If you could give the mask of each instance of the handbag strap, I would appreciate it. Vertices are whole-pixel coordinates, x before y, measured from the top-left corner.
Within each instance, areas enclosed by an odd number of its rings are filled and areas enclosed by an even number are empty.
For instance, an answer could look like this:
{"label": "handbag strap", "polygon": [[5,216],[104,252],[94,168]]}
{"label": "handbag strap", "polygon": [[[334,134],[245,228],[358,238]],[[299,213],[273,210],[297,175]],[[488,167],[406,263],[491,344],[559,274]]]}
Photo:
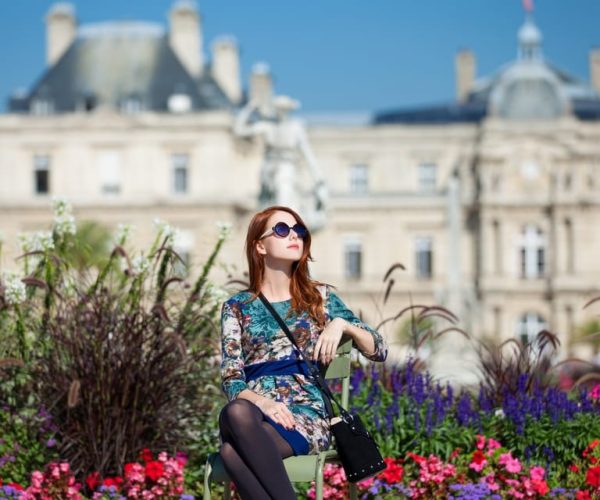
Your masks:
{"label": "handbag strap", "polygon": [[266,297],[260,292],[258,296],[277,321],[297,352],[307,365],[311,376],[316,385],[324,395],[324,401],[327,412],[332,419],[335,415],[331,401],[336,404],[343,419],[348,421],[350,415],[337,400],[334,396],[317,367],[309,360],[305,357],[292,335],[288,327],[279,314],[275,310]]}

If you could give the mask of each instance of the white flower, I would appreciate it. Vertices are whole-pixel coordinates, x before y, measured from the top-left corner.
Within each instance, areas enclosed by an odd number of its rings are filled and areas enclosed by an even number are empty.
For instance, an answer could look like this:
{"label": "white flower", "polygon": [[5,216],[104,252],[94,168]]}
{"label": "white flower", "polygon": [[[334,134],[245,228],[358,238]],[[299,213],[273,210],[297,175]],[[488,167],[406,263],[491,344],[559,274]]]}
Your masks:
{"label": "white flower", "polygon": [[34,249],[46,251],[54,249],[54,243],[52,235],[52,232],[48,231],[39,231],[34,234]]}
{"label": "white flower", "polygon": [[218,221],[217,220],[216,224],[219,230],[219,238],[221,239],[225,239],[228,237],[232,230],[232,225],[230,222]]}
{"label": "white flower", "polygon": [[135,226],[128,224],[118,224],[116,233],[114,238],[115,244],[119,245],[123,245],[127,239],[133,232],[135,230]]}
{"label": "white flower", "polygon": [[72,206],[66,198],[56,197],[52,197],[53,207],[53,211],[55,216],[59,216],[70,215],[72,214]]}
{"label": "white flower", "polygon": [[17,236],[21,250],[24,253],[31,251],[32,246],[33,242],[32,235],[31,233],[18,233]]}
{"label": "white flower", "polygon": [[16,273],[9,272],[7,273],[3,273],[3,280],[5,288],[5,299],[9,305],[17,305],[25,301],[26,297],[26,289],[25,285],[21,280]]}
{"label": "white flower", "polygon": [[166,222],[157,218],[153,220],[159,234],[167,239],[166,243],[167,245],[172,244],[179,234],[179,229],[176,228],[170,225]]}
{"label": "white flower", "polygon": [[59,236],[63,236],[67,234],[76,235],[76,225],[74,216],[70,214],[64,214],[62,215],[56,215],[54,218],[54,223],[53,227],[56,232]]}
{"label": "white flower", "polygon": [[495,416],[500,416],[498,417],[504,418],[505,415],[503,409],[501,408],[499,408],[495,410]]}
{"label": "white flower", "polygon": [[19,233],[17,237],[20,243],[21,248],[23,252],[52,250],[54,247],[52,232],[48,231],[40,231],[33,233]]}
{"label": "white flower", "polygon": [[146,272],[150,267],[150,261],[143,255],[138,255],[133,258],[132,263],[132,270],[133,274],[142,274]]}
{"label": "white flower", "polygon": [[73,236],[76,232],[75,218],[72,214],[72,206],[65,198],[53,197],[54,226],[53,226],[58,235],[72,234]]}

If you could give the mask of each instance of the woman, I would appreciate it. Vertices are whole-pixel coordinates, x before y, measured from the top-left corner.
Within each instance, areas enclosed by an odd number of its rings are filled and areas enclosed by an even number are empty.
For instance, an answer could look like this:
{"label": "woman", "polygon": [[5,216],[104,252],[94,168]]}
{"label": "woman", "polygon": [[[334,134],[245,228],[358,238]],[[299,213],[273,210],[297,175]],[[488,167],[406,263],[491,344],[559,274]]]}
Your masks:
{"label": "woman", "polygon": [[292,499],[297,498],[283,466],[283,458],[293,455],[312,454],[328,448],[331,438],[328,419],[320,391],[307,377],[298,371],[290,373],[291,360],[295,359],[295,349],[273,316],[257,296],[261,292],[285,321],[305,357],[315,362],[330,364],[342,337],[346,334],[366,357],[374,361],[384,361],[387,355],[387,344],[379,333],[358,319],[331,290],[330,286],[310,279],[307,261],[312,260],[310,252],[311,237],[299,215],[287,206],[272,206],[256,214],[250,222],[246,239],[246,249],[251,287],[230,297],[222,306],[222,387],[230,402],[221,411],[219,421],[222,443],[220,452],[225,468],[234,482],[243,499]]}

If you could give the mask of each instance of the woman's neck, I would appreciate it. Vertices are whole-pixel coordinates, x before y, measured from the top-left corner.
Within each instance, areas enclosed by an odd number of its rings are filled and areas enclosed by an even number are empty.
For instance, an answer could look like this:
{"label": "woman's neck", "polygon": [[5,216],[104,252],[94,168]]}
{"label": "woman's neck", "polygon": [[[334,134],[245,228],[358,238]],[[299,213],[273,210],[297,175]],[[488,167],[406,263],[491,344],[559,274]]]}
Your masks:
{"label": "woman's neck", "polygon": [[290,298],[291,273],[283,270],[277,270],[266,268],[265,269],[260,291],[271,301],[282,301]]}

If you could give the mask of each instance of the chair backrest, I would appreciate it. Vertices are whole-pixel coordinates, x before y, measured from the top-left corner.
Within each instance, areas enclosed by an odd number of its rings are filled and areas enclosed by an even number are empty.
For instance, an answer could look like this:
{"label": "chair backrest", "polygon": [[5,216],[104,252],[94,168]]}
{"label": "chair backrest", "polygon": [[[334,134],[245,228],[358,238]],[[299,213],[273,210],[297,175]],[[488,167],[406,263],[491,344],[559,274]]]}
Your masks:
{"label": "chair backrest", "polygon": [[324,379],[340,379],[342,384],[341,401],[342,406],[346,409],[348,409],[349,401],[350,377],[351,371],[351,363],[352,339],[350,338],[343,337],[339,345],[336,353],[337,355],[328,366],[324,375]]}

